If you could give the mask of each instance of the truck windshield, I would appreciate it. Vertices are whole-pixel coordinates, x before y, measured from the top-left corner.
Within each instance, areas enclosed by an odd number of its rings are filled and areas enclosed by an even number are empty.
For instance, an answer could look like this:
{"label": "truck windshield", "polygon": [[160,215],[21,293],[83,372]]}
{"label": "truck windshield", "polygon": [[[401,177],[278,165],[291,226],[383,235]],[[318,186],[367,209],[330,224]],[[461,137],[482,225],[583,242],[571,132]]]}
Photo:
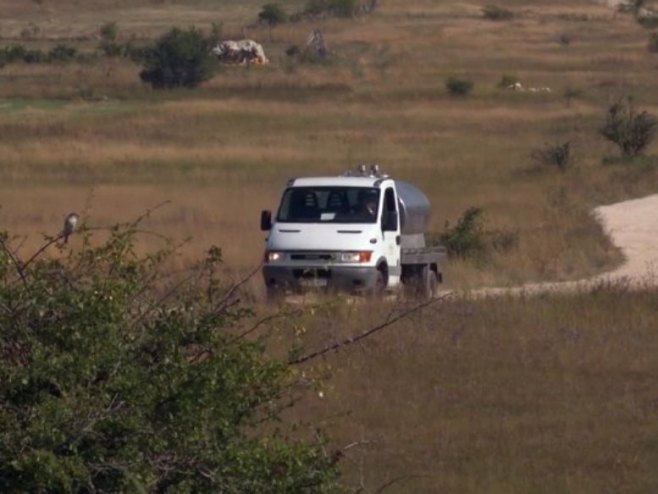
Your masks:
{"label": "truck windshield", "polygon": [[378,188],[364,187],[294,187],[286,189],[277,216],[277,221],[287,223],[375,223],[378,217],[380,192]]}

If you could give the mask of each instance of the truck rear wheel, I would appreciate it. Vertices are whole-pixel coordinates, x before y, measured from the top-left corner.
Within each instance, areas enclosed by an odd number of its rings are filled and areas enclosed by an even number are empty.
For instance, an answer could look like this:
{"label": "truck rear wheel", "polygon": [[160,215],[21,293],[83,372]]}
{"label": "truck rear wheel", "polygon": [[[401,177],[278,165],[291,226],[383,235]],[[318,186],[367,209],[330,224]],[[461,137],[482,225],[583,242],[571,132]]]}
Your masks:
{"label": "truck rear wheel", "polygon": [[431,298],[435,295],[438,288],[438,278],[436,272],[428,265],[416,265],[413,274],[409,276],[407,293],[413,297],[426,300]]}
{"label": "truck rear wheel", "polygon": [[430,299],[434,297],[437,291],[438,287],[438,278],[436,272],[429,267],[431,266],[424,266],[422,272],[423,272],[422,287],[420,295],[423,299]]}

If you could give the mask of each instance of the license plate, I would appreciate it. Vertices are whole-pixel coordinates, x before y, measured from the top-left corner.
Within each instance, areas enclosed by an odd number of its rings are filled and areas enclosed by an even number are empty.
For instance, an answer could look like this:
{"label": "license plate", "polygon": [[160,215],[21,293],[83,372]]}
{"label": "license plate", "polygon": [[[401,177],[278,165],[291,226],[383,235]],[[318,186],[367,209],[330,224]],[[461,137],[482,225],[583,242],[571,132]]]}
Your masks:
{"label": "license plate", "polygon": [[325,278],[301,278],[299,281],[300,285],[306,287],[323,287],[327,286],[328,282],[329,281]]}

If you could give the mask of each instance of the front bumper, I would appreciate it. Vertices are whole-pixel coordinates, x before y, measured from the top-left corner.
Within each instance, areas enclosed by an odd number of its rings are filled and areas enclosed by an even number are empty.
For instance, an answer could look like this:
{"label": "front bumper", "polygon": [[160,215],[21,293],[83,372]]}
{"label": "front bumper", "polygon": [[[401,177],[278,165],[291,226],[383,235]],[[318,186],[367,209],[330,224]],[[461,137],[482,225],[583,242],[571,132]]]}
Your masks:
{"label": "front bumper", "polygon": [[265,265],[263,269],[263,275],[266,287],[270,290],[300,292],[307,289],[336,290],[352,292],[366,292],[372,290],[376,285],[378,274],[375,266],[332,266],[306,268],[302,267]]}

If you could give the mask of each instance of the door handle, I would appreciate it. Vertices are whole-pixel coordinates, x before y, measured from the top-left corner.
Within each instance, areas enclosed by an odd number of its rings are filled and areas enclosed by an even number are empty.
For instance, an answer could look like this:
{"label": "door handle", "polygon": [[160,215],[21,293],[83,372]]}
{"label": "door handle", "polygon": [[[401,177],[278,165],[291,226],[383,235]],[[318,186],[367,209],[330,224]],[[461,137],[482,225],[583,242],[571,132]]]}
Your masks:
{"label": "door handle", "polygon": [[399,235],[397,235],[395,239],[396,243],[397,246],[398,244],[398,247],[401,243],[401,236]]}

